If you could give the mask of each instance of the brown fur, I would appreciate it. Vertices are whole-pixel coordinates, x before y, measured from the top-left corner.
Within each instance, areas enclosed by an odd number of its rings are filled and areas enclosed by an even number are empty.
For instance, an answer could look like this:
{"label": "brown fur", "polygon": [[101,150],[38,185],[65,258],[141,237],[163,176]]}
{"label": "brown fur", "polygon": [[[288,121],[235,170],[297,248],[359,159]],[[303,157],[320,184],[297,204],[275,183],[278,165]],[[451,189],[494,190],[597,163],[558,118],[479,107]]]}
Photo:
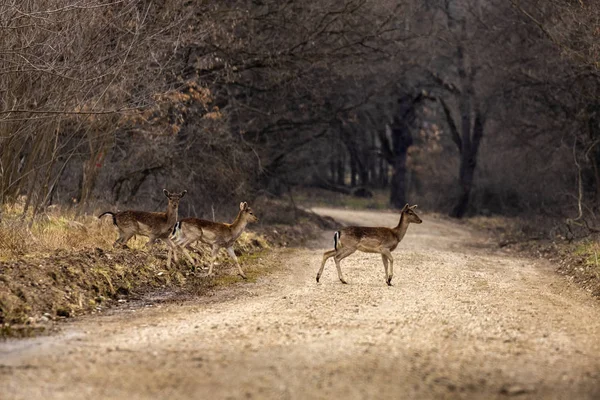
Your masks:
{"label": "brown fur", "polygon": [[324,253],[321,266],[316,277],[318,283],[321,276],[326,262],[329,258],[334,257],[339,279],[343,283],[347,283],[342,274],[340,265],[340,261],[358,250],[364,252],[381,254],[386,276],[386,283],[391,286],[391,281],[393,277],[393,260],[391,252],[395,250],[400,242],[403,238],[410,223],[422,223],[422,221],[414,211],[417,206],[409,206],[407,203],[402,210],[400,219],[398,224],[395,228],[379,227],[362,227],[352,226],[344,228],[337,232],[335,237],[336,243],[335,249]]}
{"label": "brown fur", "polygon": [[117,227],[119,231],[119,238],[114,242],[113,246],[126,246],[127,241],[135,235],[140,235],[149,237],[149,241],[145,245],[150,246],[155,243],[158,239],[168,239],[169,234],[178,217],[178,208],[180,200],[187,192],[177,193],[171,193],[164,189],[163,191],[168,200],[167,212],[149,212],[129,210],[115,213],[109,212],[102,213],[98,218],[108,214],[113,216],[113,222]]}
{"label": "brown fur", "polygon": [[[171,238],[174,244],[181,249],[194,266],[195,262],[184,249],[197,241],[210,245],[212,249],[210,265],[208,275],[212,275],[213,266],[217,253],[221,248],[225,248],[230,256],[238,267],[239,273],[245,280],[246,277],[239,263],[232,247],[245,228],[248,223],[258,221],[252,210],[247,203],[243,202],[240,205],[240,211],[232,224],[215,222],[194,218],[186,218],[180,221],[176,226]],[[173,250],[176,260],[176,246]],[[168,263],[170,265],[170,253]]]}

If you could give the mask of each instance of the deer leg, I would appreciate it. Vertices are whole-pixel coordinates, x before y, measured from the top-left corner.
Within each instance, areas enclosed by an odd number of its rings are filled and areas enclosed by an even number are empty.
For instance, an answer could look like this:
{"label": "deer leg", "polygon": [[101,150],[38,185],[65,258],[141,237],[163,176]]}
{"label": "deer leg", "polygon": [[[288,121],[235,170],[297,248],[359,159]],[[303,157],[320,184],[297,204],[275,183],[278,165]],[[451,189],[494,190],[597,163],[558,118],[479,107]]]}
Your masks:
{"label": "deer leg", "polygon": [[169,250],[172,252],[175,263],[178,264],[179,262],[178,256],[177,253],[177,249],[175,245],[173,245],[173,247]]}
{"label": "deer leg", "polygon": [[214,263],[216,259],[218,252],[220,248],[218,245],[213,245],[211,253],[211,258],[210,265],[208,273],[208,276],[211,276],[213,273],[213,269]]}
{"label": "deer leg", "polygon": [[195,267],[196,263],[195,261],[187,251],[186,248],[189,243],[182,246],[180,247],[183,253],[193,266]]}
{"label": "deer leg", "polygon": [[[183,248],[185,253],[186,249],[195,253],[201,256],[200,251],[199,249],[191,244],[188,244]],[[207,269],[202,264],[199,266],[196,267],[199,268],[202,270]],[[188,253],[189,255],[189,252]]]}
{"label": "deer leg", "polygon": [[382,260],[384,266],[385,272],[385,277],[387,283],[388,275],[388,261],[387,257],[383,254],[381,254]]}
{"label": "deer leg", "polygon": [[125,235],[123,231],[119,229],[119,235],[118,237],[113,244],[113,248],[115,248],[120,245],[122,244],[122,239],[123,239]]}
{"label": "deer leg", "polygon": [[357,250],[350,248],[346,247],[342,247],[335,255],[334,258],[338,274],[338,276],[340,280],[343,284],[347,284],[347,282],[344,278],[342,274],[340,263],[343,259],[354,253]]}
{"label": "deer leg", "polygon": [[131,233],[127,233],[121,230],[119,230],[119,236],[115,242],[114,241],[113,247],[120,247],[127,248],[126,242],[135,234]]}
{"label": "deer leg", "polygon": [[187,258],[194,267],[196,263],[196,262],[193,258],[185,248],[182,248],[182,251]]}
{"label": "deer leg", "polygon": [[179,262],[176,249],[176,245],[173,242],[173,241],[168,238],[164,240],[166,244],[167,244],[169,248],[168,255],[167,264],[167,268],[169,269],[171,265],[171,260],[173,256],[174,259],[176,264]]}
{"label": "deer leg", "polygon": [[149,248],[154,245],[154,244],[157,240],[155,236],[150,236],[148,241],[145,245],[146,248]]}
{"label": "deer leg", "polygon": [[230,257],[234,260],[236,265],[237,265],[239,271],[239,275],[244,279],[248,279],[247,278],[241,267],[239,263],[236,255],[234,251],[233,247],[229,247],[226,249]]}
{"label": "deer leg", "polygon": [[384,256],[388,259],[389,263],[389,273],[387,276],[386,282],[388,286],[392,286],[391,282],[393,277],[393,258],[391,253],[388,249],[384,249],[382,252],[382,256]]}
{"label": "deer leg", "polygon": [[167,269],[170,269],[171,263],[171,259],[174,252],[173,247],[169,248],[168,252],[167,265]]}
{"label": "deer leg", "polygon": [[331,250],[324,253],[323,256],[321,265],[316,277],[317,284],[319,281],[321,276],[324,269],[325,264],[328,259],[334,256],[338,252],[335,250]]}

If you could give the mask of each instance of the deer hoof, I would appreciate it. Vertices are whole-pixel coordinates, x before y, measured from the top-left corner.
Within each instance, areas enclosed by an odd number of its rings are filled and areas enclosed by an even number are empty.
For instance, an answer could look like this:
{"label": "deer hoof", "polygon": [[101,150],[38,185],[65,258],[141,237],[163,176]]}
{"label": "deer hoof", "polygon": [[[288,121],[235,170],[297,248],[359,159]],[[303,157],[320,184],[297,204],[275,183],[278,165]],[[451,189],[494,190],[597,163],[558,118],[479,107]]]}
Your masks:
{"label": "deer hoof", "polygon": [[245,274],[237,274],[240,275],[245,281],[247,278]]}
{"label": "deer hoof", "polygon": [[347,284],[347,281],[343,280],[345,279],[340,279],[341,283],[346,284]]}
{"label": "deer hoof", "polygon": [[319,283],[320,276],[318,274],[316,277],[316,282]]}
{"label": "deer hoof", "polygon": [[386,281],[387,285],[389,286],[393,286],[391,282],[391,278],[388,278]]}

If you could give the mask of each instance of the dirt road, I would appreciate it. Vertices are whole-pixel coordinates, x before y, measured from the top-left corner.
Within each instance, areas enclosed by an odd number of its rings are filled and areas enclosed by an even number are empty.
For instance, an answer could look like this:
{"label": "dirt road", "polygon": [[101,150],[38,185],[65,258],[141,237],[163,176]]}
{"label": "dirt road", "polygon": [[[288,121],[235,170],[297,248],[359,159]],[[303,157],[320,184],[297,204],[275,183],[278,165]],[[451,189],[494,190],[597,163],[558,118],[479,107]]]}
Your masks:
{"label": "dirt road", "polygon": [[[275,398],[279,399],[464,398],[491,398],[600,399],[600,303],[553,272],[551,265],[501,252],[483,236],[456,223],[424,216],[424,224],[411,226],[395,254],[395,287],[386,286],[380,255],[356,253],[341,264],[349,285],[339,283],[332,260],[327,265],[320,284],[314,282],[323,249],[331,247],[332,233],[326,234],[313,248],[282,251],[275,255],[283,267],[255,283],[241,283],[207,298],[179,303],[164,303],[142,308],[128,307],[109,315],[82,318],[66,326],[61,334],[51,337],[0,343],[0,399],[168,399]],[[395,214],[318,209],[319,213],[329,215],[345,223],[394,226],[398,220]]]}

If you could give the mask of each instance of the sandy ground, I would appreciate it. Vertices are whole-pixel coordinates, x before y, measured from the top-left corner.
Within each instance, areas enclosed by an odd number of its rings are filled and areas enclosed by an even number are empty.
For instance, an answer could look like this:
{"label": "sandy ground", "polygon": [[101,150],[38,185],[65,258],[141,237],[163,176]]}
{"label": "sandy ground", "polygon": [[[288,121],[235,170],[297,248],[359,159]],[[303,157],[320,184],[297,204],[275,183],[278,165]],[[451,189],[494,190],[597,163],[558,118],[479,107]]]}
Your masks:
{"label": "sandy ground", "polygon": [[[332,231],[309,248],[284,250],[273,255],[282,267],[255,283],[243,283],[196,300],[127,306],[109,315],[84,317],[70,323],[56,336],[0,343],[0,399],[220,399],[261,398],[291,399],[456,398],[492,398],[600,399],[600,302],[553,272],[553,267],[545,262],[518,257],[498,250],[486,237],[453,222],[424,216],[424,224],[411,226],[395,254],[394,287],[386,286],[380,255],[356,253],[341,263],[348,285],[339,283],[332,259],[328,262],[320,284],[314,282],[323,250],[331,248]],[[395,214],[317,209],[320,214],[332,216],[343,223],[392,226],[398,221]]]}

